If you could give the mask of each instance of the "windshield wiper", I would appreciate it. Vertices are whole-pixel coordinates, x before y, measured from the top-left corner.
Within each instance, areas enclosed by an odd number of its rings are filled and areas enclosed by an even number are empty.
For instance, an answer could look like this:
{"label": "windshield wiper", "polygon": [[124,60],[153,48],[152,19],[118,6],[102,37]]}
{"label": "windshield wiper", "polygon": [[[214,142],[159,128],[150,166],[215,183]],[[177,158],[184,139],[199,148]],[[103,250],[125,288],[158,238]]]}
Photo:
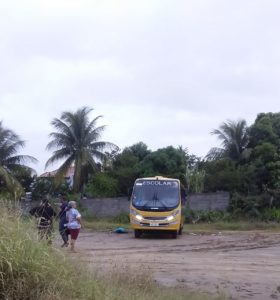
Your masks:
{"label": "windshield wiper", "polygon": [[155,192],[153,198],[154,203],[156,204],[157,200],[162,206],[162,207],[167,208],[167,207],[163,201],[158,198],[157,193],[158,192]]}
{"label": "windshield wiper", "polygon": [[[150,199],[144,202],[143,204],[139,205],[139,207],[147,207],[151,208],[151,206],[147,206],[148,204],[152,204],[149,202],[153,201],[154,207],[162,208],[168,208],[168,207],[164,202],[163,200],[159,199],[157,195],[158,195],[157,192],[154,192],[153,197]],[[162,205],[159,207],[155,204],[158,202]]]}

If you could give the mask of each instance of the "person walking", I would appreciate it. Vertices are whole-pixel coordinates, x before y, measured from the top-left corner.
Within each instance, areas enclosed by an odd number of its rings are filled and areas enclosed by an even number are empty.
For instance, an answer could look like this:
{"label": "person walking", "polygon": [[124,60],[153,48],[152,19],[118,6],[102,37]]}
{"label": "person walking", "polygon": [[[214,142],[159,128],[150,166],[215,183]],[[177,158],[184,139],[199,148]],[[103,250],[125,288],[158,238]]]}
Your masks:
{"label": "person walking", "polygon": [[81,215],[77,209],[76,210],[77,205],[75,201],[71,201],[68,203],[69,209],[66,214],[66,217],[68,221],[67,226],[69,230],[71,239],[70,243],[71,251],[75,252],[75,247],[76,241],[78,237],[80,231],[81,225]]}
{"label": "person walking", "polygon": [[67,227],[67,220],[66,215],[68,208],[69,210],[68,203],[68,202],[65,196],[62,196],[60,204],[60,209],[58,214],[59,220],[59,232],[62,238],[63,242],[64,243],[60,246],[62,247],[66,247],[69,245],[68,240],[69,240],[68,237],[69,231]]}
{"label": "person walking", "polygon": [[50,245],[52,242],[51,238],[53,226],[53,219],[56,215],[56,213],[52,207],[47,199],[43,199],[40,204],[40,206],[35,207],[30,210],[29,213],[36,218],[37,218],[37,221],[38,235],[40,239],[46,239]]}

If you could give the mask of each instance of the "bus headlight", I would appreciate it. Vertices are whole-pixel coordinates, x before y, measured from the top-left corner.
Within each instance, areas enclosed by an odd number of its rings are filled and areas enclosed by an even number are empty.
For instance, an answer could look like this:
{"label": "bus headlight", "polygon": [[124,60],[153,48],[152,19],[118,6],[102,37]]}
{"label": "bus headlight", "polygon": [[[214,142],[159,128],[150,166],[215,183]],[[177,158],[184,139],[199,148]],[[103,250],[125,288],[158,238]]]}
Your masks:
{"label": "bus headlight", "polygon": [[166,219],[168,220],[166,221],[172,222],[170,221],[174,220],[174,216],[172,215],[168,216]]}
{"label": "bus headlight", "polygon": [[142,221],[144,219],[143,216],[142,216],[138,214],[134,217],[139,221]]}
{"label": "bus headlight", "polygon": [[166,220],[170,222],[174,220],[175,218],[180,212],[178,209],[177,211],[176,211],[171,215],[166,217]]}

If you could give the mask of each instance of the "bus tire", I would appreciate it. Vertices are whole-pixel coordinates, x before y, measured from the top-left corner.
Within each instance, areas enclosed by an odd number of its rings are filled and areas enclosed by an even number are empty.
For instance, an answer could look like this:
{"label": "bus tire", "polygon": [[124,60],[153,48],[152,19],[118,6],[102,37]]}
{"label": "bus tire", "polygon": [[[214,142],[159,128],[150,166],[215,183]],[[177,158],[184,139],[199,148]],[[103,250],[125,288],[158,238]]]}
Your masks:
{"label": "bus tire", "polygon": [[182,235],[183,227],[184,226],[181,226],[178,232],[179,235]]}
{"label": "bus tire", "polygon": [[134,237],[136,238],[140,238],[142,233],[141,230],[137,229],[135,229],[134,232]]}
{"label": "bus tire", "polygon": [[172,238],[175,239],[177,238],[177,233],[178,235],[177,231],[176,229],[176,231],[172,231],[171,234]]}

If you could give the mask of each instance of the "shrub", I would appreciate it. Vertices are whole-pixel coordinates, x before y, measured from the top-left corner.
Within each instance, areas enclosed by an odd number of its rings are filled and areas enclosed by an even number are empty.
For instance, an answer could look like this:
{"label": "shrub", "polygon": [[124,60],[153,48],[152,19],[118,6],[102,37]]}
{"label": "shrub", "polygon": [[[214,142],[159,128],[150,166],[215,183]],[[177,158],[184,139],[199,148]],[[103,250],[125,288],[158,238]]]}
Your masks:
{"label": "shrub", "polygon": [[125,213],[121,213],[119,214],[113,218],[113,221],[117,223],[124,224],[128,224],[130,221],[129,214]]}
{"label": "shrub", "polygon": [[280,223],[280,209],[278,208],[279,209],[275,208],[271,208],[273,209],[265,209],[262,214],[262,220],[267,222],[272,221],[272,222],[276,222]]}
{"label": "shrub", "polygon": [[186,210],[185,215],[185,222],[188,223],[201,223],[205,222],[206,223],[223,222],[227,222],[232,221],[233,217],[230,213],[226,212],[213,210],[207,211],[200,211]]}
{"label": "shrub", "polygon": [[270,194],[266,193],[258,195],[251,196],[246,196],[236,193],[234,193],[231,198],[230,206],[229,210],[233,216],[241,218],[248,218],[263,221],[278,221],[278,212],[280,208],[278,208],[278,198],[274,201],[276,206],[273,208],[270,207],[272,203],[272,197]]}
{"label": "shrub", "polygon": [[87,185],[86,184],[85,193],[90,197],[113,197],[117,195],[118,195],[118,189],[117,180],[109,176],[105,173],[100,172],[95,174],[90,178],[90,179]]}

